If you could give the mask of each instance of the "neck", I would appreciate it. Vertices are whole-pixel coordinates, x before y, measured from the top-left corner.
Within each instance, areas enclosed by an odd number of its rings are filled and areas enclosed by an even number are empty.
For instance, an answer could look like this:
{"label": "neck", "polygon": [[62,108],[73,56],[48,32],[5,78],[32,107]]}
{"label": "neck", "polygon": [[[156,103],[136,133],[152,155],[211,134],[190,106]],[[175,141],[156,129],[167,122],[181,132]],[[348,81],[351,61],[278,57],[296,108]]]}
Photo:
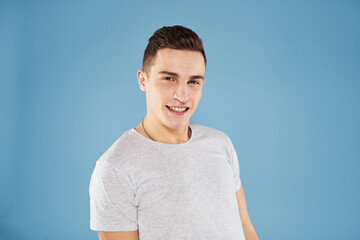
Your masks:
{"label": "neck", "polygon": [[179,144],[187,142],[189,139],[189,128],[187,123],[184,127],[173,129],[174,128],[169,128],[163,125],[156,121],[153,121],[146,115],[144,119],[143,120],[143,124],[145,131],[144,131],[142,127],[142,123],[141,123],[134,129],[142,135],[152,140],[163,143],[170,144]]}

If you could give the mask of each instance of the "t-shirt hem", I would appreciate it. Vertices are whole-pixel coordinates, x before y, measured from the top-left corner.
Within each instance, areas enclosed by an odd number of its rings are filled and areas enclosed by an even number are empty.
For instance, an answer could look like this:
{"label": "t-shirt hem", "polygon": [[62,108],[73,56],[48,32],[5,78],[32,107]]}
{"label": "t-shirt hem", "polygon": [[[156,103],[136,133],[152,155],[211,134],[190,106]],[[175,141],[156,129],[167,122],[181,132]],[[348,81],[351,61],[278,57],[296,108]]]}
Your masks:
{"label": "t-shirt hem", "polygon": [[235,188],[235,190],[236,192],[240,190],[241,186],[241,181],[240,181]]}
{"label": "t-shirt hem", "polygon": [[97,231],[103,231],[112,232],[129,231],[135,231],[139,229],[138,227],[120,227],[122,228],[114,227],[95,227],[91,226],[90,229],[90,230]]}

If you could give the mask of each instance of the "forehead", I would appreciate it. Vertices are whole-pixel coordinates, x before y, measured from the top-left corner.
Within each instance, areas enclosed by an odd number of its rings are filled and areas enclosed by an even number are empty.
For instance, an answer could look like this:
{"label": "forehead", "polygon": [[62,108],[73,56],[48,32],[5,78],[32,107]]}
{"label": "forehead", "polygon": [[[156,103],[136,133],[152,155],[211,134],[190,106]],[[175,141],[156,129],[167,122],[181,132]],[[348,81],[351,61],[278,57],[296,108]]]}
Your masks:
{"label": "forehead", "polygon": [[167,48],[158,50],[154,60],[154,63],[152,67],[152,72],[156,73],[160,71],[166,71],[173,72],[177,73],[181,75],[204,75],[206,67],[205,66],[205,61],[203,56],[201,52],[197,51],[185,50],[179,50]]}

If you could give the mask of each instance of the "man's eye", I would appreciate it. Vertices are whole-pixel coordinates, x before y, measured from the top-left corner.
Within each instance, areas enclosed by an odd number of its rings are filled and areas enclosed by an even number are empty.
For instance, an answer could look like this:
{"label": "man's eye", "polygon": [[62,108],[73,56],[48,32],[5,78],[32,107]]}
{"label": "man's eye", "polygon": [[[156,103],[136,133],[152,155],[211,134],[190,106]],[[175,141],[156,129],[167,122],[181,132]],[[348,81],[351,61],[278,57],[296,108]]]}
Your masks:
{"label": "man's eye", "polygon": [[201,84],[197,81],[193,80],[188,82],[191,82],[189,83],[196,84]]}
{"label": "man's eye", "polygon": [[165,80],[167,80],[171,81],[172,79],[172,77],[164,77]]}

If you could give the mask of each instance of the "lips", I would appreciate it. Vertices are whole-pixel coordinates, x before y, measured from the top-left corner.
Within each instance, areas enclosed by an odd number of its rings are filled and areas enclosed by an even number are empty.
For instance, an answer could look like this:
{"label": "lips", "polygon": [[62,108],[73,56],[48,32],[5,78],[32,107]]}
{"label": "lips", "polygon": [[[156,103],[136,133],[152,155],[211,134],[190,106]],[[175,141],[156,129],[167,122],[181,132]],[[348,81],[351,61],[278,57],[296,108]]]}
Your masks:
{"label": "lips", "polygon": [[166,106],[168,109],[169,110],[172,112],[177,113],[184,113],[188,111],[189,109],[189,107],[185,106],[170,106],[166,105]]}

